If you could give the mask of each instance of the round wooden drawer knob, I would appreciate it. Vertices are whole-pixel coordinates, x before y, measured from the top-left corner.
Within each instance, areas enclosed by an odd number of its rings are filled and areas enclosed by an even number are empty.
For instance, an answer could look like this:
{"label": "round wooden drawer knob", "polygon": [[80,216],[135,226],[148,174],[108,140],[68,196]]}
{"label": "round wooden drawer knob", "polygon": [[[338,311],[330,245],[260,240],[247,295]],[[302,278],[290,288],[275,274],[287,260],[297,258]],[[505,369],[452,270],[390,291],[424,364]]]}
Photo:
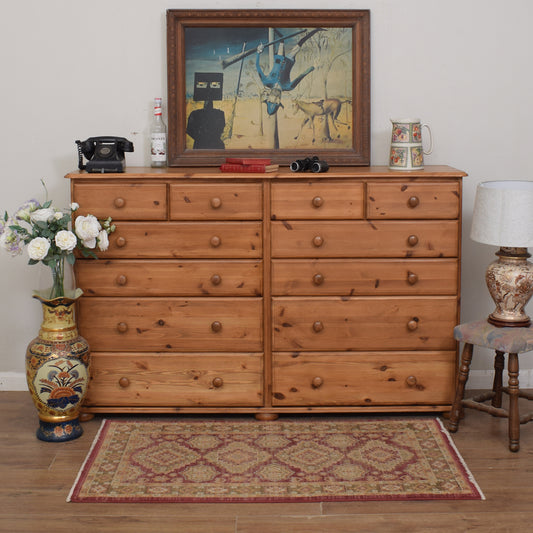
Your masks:
{"label": "round wooden drawer knob", "polygon": [[413,247],[417,245],[419,241],[418,237],[415,235],[410,235],[407,240],[408,244]]}
{"label": "round wooden drawer knob", "polygon": [[219,388],[223,386],[223,379],[219,377],[215,377],[212,381],[212,385],[216,388]]}
{"label": "round wooden drawer knob", "polygon": [[222,206],[222,202],[221,198],[217,197],[213,197],[210,201],[210,204],[213,209],[217,209],[221,207]]}
{"label": "round wooden drawer knob", "polygon": [[409,272],[407,278],[408,283],[412,285],[416,284],[418,281],[418,275],[412,272]]}
{"label": "round wooden drawer knob", "polygon": [[312,241],[313,245],[318,248],[319,247],[321,247],[324,243],[324,239],[320,236],[315,236]]}
{"label": "round wooden drawer knob", "polygon": [[408,321],[407,326],[408,330],[413,331],[415,331],[418,327],[418,319],[414,318]]}
{"label": "round wooden drawer knob", "polygon": [[126,275],[119,275],[118,277],[117,275],[116,281],[117,285],[123,286],[127,284],[127,279]]}
{"label": "round wooden drawer knob", "polygon": [[129,328],[128,327],[127,323],[123,322],[119,322],[116,327],[116,328],[119,333],[123,333],[127,332]]}
{"label": "round wooden drawer knob", "polygon": [[128,378],[126,377],[122,377],[121,379],[120,377],[118,384],[119,382],[120,387],[125,388],[129,386],[130,384],[130,382]]}
{"label": "round wooden drawer knob", "polygon": [[313,378],[311,384],[312,388],[317,389],[323,385],[323,380],[321,377],[317,376]]}
{"label": "round wooden drawer knob", "polygon": [[211,246],[215,248],[219,247],[221,244],[221,239],[220,237],[215,235],[216,236],[211,237],[210,242]]}
{"label": "round wooden drawer knob", "polygon": [[114,199],[114,206],[119,209],[124,207],[126,203],[124,198],[118,197]]}
{"label": "round wooden drawer knob", "polygon": [[322,274],[318,273],[314,275],[312,279],[313,283],[314,284],[318,286],[323,284],[324,282],[324,277]]}
{"label": "round wooden drawer knob", "polygon": [[420,202],[419,198],[416,196],[411,196],[408,201],[408,205],[410,208],[414,208],[418,206]]}
{"label": "round wooden drawer knob", "polygon": [[406,379],[406,383],[409,387],[413,387],[416,386],[417,382],[417,380],[415,376],[408,376]]}
{"label": "round wooden drawer knob", "polygon": [[222,325],[220,321],[215,321],[211,324],[211,328],[213,332],[217,333],[221,331],[222,329]]}
{"label": "round wooden drawer knob", "polygon": [[316,208],[318,208],[322,206],[324,202],[322,197],[318,196],[315,196],[312,201],[312,205]]}
{"label": "round wooden drawer knob", "polygon": [[116,246],[120,248],[125,247],[127,243],[126,238],[121,236],[116,239]]}
{"label": "round wooden drawer knob", "polygon": [[222,280],[221,276],[217,274],[213,274],[210,279],[211,283],[216,286],[220,284]]}
{"label": "round wooden drawer knob", "polygon": [[320,321],[315,321],[313,324],[313,329],[316,333],[321,332],[324,328],[324,326],[322,322]]}

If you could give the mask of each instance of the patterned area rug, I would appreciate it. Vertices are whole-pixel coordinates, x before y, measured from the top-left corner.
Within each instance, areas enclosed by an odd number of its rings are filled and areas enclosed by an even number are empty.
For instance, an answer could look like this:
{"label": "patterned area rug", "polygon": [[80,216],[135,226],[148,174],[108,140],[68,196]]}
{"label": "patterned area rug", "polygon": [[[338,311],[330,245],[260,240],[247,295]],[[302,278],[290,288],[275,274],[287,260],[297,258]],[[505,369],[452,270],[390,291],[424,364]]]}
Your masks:
{"label": "patterned area rug", "polygon": [[261,422],[250,418],[193,420],[105,420],[67,500],[74,502],[263,502],[312,501],[399,500],[485,499],[439,420],[427,417],[370,419],[350,418],[313,418],[279,419],[273,422]]}

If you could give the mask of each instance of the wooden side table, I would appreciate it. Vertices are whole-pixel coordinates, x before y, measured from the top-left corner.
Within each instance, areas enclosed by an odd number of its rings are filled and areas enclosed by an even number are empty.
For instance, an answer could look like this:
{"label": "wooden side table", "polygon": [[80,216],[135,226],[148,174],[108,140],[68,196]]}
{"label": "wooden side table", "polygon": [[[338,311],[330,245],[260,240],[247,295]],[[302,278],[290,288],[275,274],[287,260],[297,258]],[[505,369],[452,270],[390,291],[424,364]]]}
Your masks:
{"label": "wooden side table", "polygon": [[[456,433],[463,410],[463,406],[486,412],[494,416],[508,418],[509,424],[509,449],[514,452],[519,451],[520,425],[533,419],[533,411],[520,417],[518,402],[519,396],[533,401],[533,395],[519,389],[519,369],[518,354],[533,350],[533,325],[527,328],[509,327],[495,327],[484,320],[457,325],[454,329],[454,336],[456,340],[464,343],[455,397],[449,422],[449,431]],[[492,391],[468,399],[464,399],[465,386],[468,379],[474,345],[490,348],[496,351],[494,366],[495,371]],[[502,387],[502,375],[504,367],[504,356],[508,353],[508,387]],[[509,394],[509,404],[508,409],[502,408],[502,393]],[[491,400],[491,405],[486,404],[487,400]]]}

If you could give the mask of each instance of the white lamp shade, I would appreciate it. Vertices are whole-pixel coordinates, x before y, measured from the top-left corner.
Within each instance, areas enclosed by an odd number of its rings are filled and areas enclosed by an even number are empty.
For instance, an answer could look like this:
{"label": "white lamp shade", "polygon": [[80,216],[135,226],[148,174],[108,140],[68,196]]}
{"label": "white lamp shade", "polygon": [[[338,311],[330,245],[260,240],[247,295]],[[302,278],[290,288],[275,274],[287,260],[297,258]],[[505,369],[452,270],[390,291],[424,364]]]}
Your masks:
{"label": "white lamp shade", "polygon": [[471,240],[492,245],[508,247],[528,247],[533,246],[533,181],[524,181],[510,180],[508,181],[492,181],[480,183],[477,187],[471,231]]}

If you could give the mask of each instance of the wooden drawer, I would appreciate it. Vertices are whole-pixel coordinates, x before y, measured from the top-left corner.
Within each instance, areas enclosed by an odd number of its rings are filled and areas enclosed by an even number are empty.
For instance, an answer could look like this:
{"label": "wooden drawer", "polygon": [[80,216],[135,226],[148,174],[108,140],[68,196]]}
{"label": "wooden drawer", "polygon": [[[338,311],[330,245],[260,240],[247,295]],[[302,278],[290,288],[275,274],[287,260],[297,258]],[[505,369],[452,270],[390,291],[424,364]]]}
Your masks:
{"label": "wooden drawer", "polygon": [[150,223],[125,222],[117,225],[117,230],[110,235],[110,245],[107,252],[99,253],[100,258],[217,258],[260,258],[262,254],[262,230],[260,222],[184,222]]}
{"label": "wooden drawer", "polygon": [[95,297],[80,299],[78,313],[80,334],[85,337],[94,351],[196,351],[262,351],[262,298],[117,298]]}
{"label": "wooden drawer", "polygon": [[91,353],[91,379],[85,406],[170,406],[195,407],[224,405],[231,406],[258,406],[262,404],[262,381],[263,359],[262,354],[245,353],[197,354],[168,354],[146,353],[141,354],[111,353]]}
{"label": "wooden drawer", "polygon": [[458,252],[458,221],[374,221],[324,221],[319,223],[310,221],[296,221],[272,222],[272,257],[422,257],[456,257]]}
{"label": "wooden drawer", "polygon": [[91,184],[74,182],[72,186],[72,199],[80,205],[77,214],[83,215],[92,214],[101,220],[111,216],[114,220],[165,220],[167,216],[167,193],[165,184],[133,183],[125,183],[107,184],[97,183]]}
{"label": "wooden drawer", "polygon": [[109,260],[98,261],[78,259],[76,263],[76,276],[77,284],[84,292],[84,296],[262,296],[262,262],[258,260]]}
{"label": "wooden drawer", "polygon": [[460,186],[459,182],[423,183],[406,181],[383,183],[371,182],[367,183],[367,218],[372,219],[454,219],[459,217],[460,203]]}
{"label": "wooden drawer", "polygon": [[310,260],[306,259],[275,259],[272,263],[272,295],[288,296],[305,295],[343,295],[347,296],[366,295],[447,295],[456,294],[458,287],[458,265],[456,259],[415,259],[411,260],[361,259],[357,260],[327,259]]}
{"label": "wooden drawer", "polygon": [[455,297],[421,296],[416,298],[406,297],[305,297],[283,298],[277,297],[272,299],[273,327],[273,351],[302,350],[311,351],[332,350],[348,351],[353,350],[450,350],[455,349],[453,331],[457,318],[457,301]]}
{"label": "wooden drawer", "polygon": [[455,379],[455,351],[427,352],[420,351],[411,353],[394,352],[356,353],[273,353],[273,394],[272,401],[274,406],[331,405],[360,405],[369,406],[383,404],[387,405],[430,404],[452,404]]}
{"label": "wooden drawer", "polygon": [[362,219],[364,215],[364,183],[356,182],[309,181],[305,182],[275,183],[272,186],[271,219]]}
{"label": "wooden drawer", "polygon": [[170,185],[170,220],[179,220],[211,219],[224,220],[262,220],[262,187],[260,183],[252,184],[231,183],[233,184],[209,183],[200,184],[180,183]]}

